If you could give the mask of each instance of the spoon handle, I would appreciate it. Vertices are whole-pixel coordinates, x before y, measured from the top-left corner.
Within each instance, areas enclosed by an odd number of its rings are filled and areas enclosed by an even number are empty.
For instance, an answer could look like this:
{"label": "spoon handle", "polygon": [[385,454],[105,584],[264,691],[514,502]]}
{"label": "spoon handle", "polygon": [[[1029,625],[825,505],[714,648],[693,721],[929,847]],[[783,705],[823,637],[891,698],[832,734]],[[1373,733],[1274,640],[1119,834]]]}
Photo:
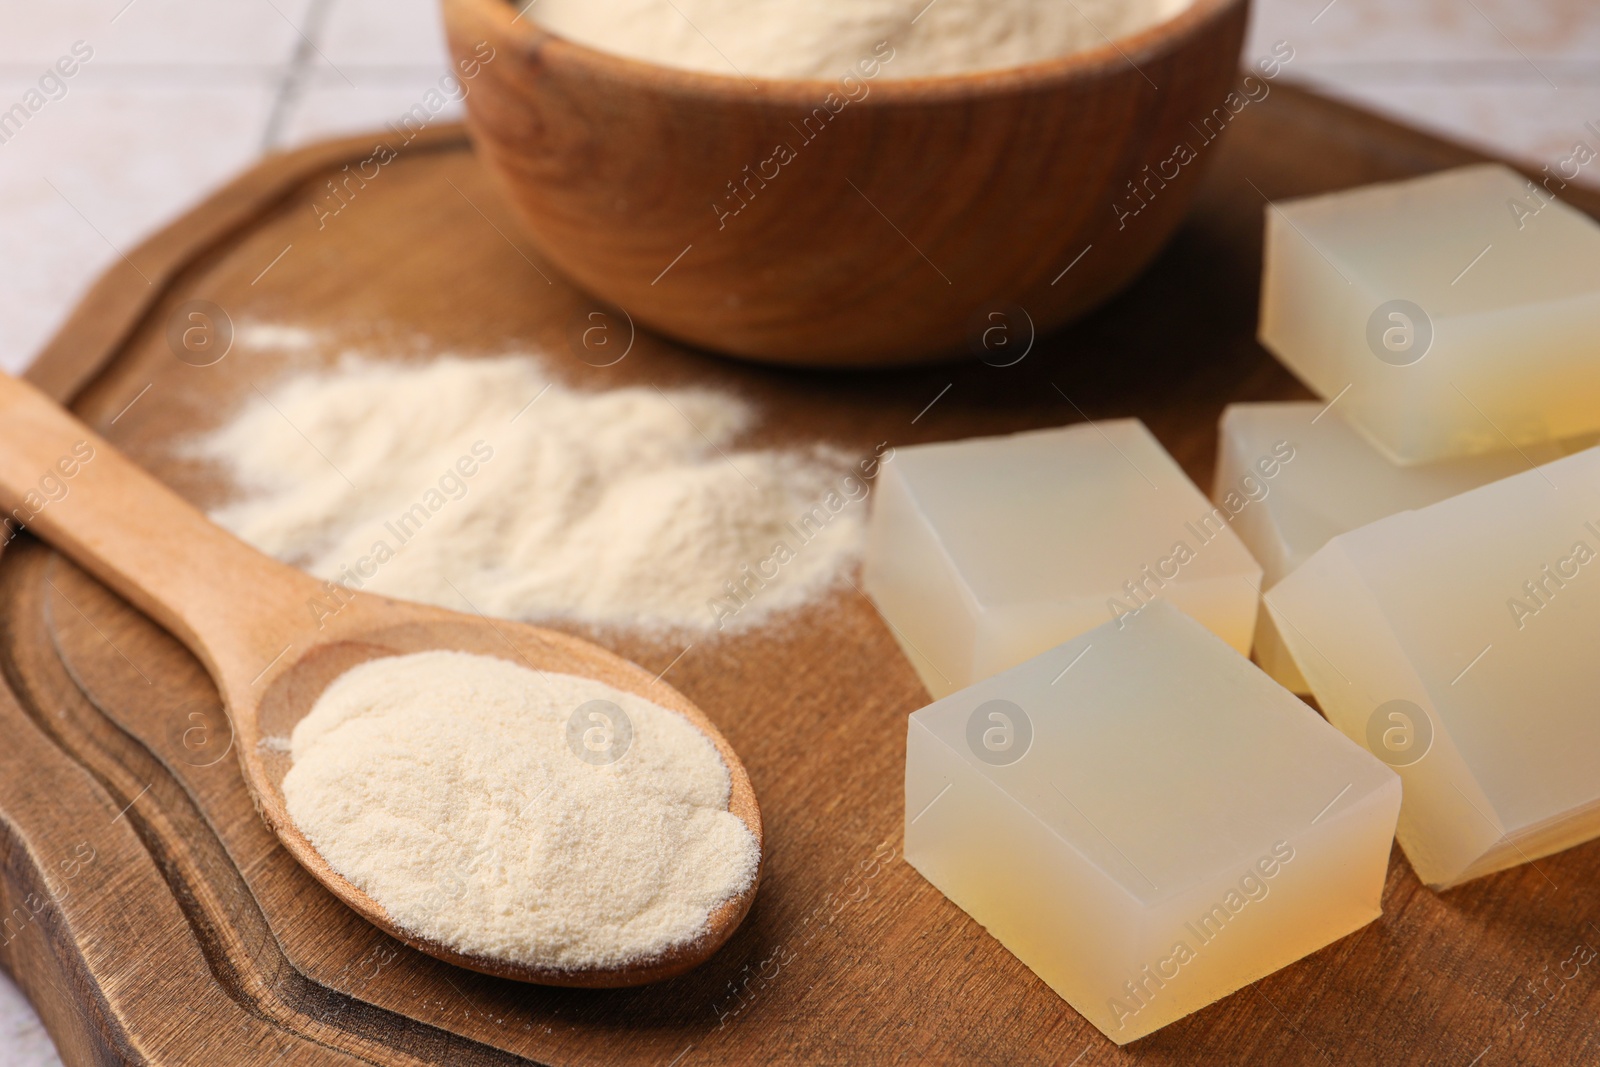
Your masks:
{"label": "spoon handle", "polygon": [[22,528],[54,546],[171,632],[202,659],[220,685],[261,669],[294,634],[305,630],[306,602],[321,590],[317,581],[252,549],[222,529],[27,382],[0,373],[0,544],[9,543]]}

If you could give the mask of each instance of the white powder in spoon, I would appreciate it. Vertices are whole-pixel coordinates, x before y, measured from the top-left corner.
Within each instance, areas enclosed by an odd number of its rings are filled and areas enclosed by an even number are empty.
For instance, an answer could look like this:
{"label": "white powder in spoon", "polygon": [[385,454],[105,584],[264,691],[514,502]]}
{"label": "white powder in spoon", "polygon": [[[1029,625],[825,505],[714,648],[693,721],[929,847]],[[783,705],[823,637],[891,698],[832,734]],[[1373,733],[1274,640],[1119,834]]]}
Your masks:
{"label": "white powder in spoon", "polygon": [[[861,468],[833,450],[742,449],[737,441],[757,420],[751,405],[711,390],[634,387],[592,393],[563,386],[530,357],[471,359],[443,357],[420,364],[349,363],[330,371],[295,376],[252,397],[230,423],[194,444],[193,452],[224,467],[243,496],[211,513],[214,519],[257,548],[350,588],[526,621],[567,618],[614,627],[712,631],[743,627],[805,604],[834,585],[860,552],[868,485]],[[344,593],[334,589],[306,610],[318,621],[342,607]]]}
{"label": "white powder in spoon", "polygon": [[760,859],[752,834],[727,808],[731,778],[712,742],[681,715],[592,679],[536,671],[496,657],[439,651],[368,661],[336,679],[292,732],[293,765],[282,784],[289,815],[329,864],[385,908],[398,925],[469,955],[561,969],[604,967],[650,959],[703,933],[711,910],[750,886]]}
{"label": "white powder in spoon", "polygon": [[733,76],[780,78],[837,78],[849,74],[902,78],[1014,67],[1095,47],[1153,25],[1188,7],[1191,0],[684,0],[682,0],[541,0],[529,8],[529,16],[551,31],[590,47],[662,65]]}

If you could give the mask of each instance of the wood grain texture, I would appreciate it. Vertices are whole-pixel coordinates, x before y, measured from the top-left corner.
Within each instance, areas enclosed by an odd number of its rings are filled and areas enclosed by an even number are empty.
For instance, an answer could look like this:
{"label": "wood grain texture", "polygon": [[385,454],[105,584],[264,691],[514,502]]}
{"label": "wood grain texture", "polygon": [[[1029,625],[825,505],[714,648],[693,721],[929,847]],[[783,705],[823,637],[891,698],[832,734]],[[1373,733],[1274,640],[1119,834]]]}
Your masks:
{"label": "wood grain texture", "polygon": [[[636,1064],[789,1063],[1187,1064],[1472,1063],[1582,1064],[1600,1061],[1600,844],[1588,844],[1438,895],[1420,886],[1396,849],[1385,887],[1381,921],[1123,1050],[1105,1040],[899,858],[905,718],[927,698],[870,605],[850,588],[772,628],[697,643],[578,631],[667,678],[716,721],[743,758],[762,802],[770,852],[761,895],[741,931],[701,969],[653,987],[618,991],[540,989],[462,971],[410,950],[363,922],[305,874],[261,823],[237,774],[206,672],[176,641],[71,565],[24,537],[0,554],[0,724],[0,907],[12,916],[0,957],[39,1008],[69,1063],[459,1063]],[[543,349],[553,377],[581,388],[709,383],[741,392],[768,413],[752,442],[829,441],[853,451],[1118,416],[1139,415],[1202,487],[1210,484],[1217,418],[1225,402],[1307,396],[1253,340],[1263,196],[1290,196],[1425,171],[1476,156],[1278,85],[1222,141],[1193,213],[1152,269],[1115,300],[1007,368],[968,364],[846,375],[733,364],[638,334],[628,358],[603,370],[584,363],[571,326],[595,307],[519,240],[512,212],[459,138],[405,151],[320,230],[314,210],[327,170],[276,160],[251,177],[261,191],[255,220],[182,260],[132,323],[105,322],[99,304],[69,324],[36,379],[76,383],[75,409],[100,432],[197,504],[224,500],[229,488],[175,446],[181,435],[218,423],[258,385],[352,347],[402,360],[445,349],[469,355]],[[215,301],[237,325],[281,321],[328,332],[333,347],[311,355],[240,346],[211,368],[175,360],[163,334],[174,308],[194,298]],[[81,842],[97,856],[67,873]],[[365,158],[372,143],[356,140],[342,158]],[[1600,197],[1573,195],[1574,203],[1600,214]]]}
{"label": "wood grain texture", "polygon": [[[1089,51],[1011,71],[893,80],[893,61],[864,54],[874,78],[785,82],[667,69],[601,53],[547,34],[507,0],[445,0],[446,27],[457,64],[478,72],[465,102],[475,143],[520,213],[535,248],[587,291],[623,307],[640,323],[692,344],[776,363],[884,367],[959,354],[991,305],[1025,305],[1041,329],[1052,329],[1119,290],[1151,259],[1184,215],[1207,161],[1171,163],[1175,144],[1206,136],[1197,132],[1229,95],[1248,13],[1248,0],[1201,0],[1167,22]],[[1115,205],[1137,206],[1136,183],[1154,196],[1134,227],[1120,221]],[[1149,175],[1166,160],[1167,178]]]}

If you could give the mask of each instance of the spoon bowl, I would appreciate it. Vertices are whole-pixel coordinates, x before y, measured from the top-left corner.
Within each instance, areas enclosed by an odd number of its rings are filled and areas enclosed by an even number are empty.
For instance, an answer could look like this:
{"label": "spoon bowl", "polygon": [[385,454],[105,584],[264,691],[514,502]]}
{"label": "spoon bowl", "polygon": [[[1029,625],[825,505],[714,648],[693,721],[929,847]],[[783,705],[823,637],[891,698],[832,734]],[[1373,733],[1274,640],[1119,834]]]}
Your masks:
{"label": "spoon bowl", "polygon": [[[439,959],[483,973],[546,985],[601,988],[639,985],[675,976],[703,962],[731,936],[751,907],[761,876],[710,913],[704,933],[657,956],[606,968],[560,969],[467,954],[403,928],[373,898],[333,869],[290,818],[281,788],[291,763],[286,741],[329,684],[365,661],[434,650],[451,650],[493,656],[530,668],[591,678],[679,713],[714,744],[731,776],[728,809],[746,825],[764,859],[761,813],[747,773],[731,745],[693,702],[637,665],[580,638],[529,625],[467,614],[336,587],[263,555],[223,530],[30,385],[0,374],[0,504],[12,525],[21,525],[68,556],[167,629],[197,655],[215,681],[231,723],[244,780],[263,821],[308,872],[357,913],[395,938]],[[42,477],[69,477],[67,495],[48,501],[36,491]]]}

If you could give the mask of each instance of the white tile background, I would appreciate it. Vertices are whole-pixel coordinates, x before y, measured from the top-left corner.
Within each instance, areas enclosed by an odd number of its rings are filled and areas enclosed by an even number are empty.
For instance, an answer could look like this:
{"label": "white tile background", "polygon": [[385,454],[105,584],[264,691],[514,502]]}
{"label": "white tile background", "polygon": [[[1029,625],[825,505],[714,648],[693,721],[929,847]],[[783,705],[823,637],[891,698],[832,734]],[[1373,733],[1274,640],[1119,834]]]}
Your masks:
{"label": "white tile background", "polygon": [[[0,19],[0,112],[12,104],[80,39],[95,55],[69,83],[66,95],[47,104],[0,148],[0,369],[23,368],[93,279],[125,249],[266,151],[376,126],[411,106],[440,75],[446,63],[436,0],[54,0],[8,3]],[[1591,0],[1258,0],[1249,55],[1263,54],[1274,40],[1289,40],[1297,53],[1285,74],[1333,94],[1459,139],[1541,165],[1565,157],[1590,120],[1600,127],[1600,5]],[[60,1063],[36,1018],[10,981],[0,974],[0,1064],[23,1067]]]}

